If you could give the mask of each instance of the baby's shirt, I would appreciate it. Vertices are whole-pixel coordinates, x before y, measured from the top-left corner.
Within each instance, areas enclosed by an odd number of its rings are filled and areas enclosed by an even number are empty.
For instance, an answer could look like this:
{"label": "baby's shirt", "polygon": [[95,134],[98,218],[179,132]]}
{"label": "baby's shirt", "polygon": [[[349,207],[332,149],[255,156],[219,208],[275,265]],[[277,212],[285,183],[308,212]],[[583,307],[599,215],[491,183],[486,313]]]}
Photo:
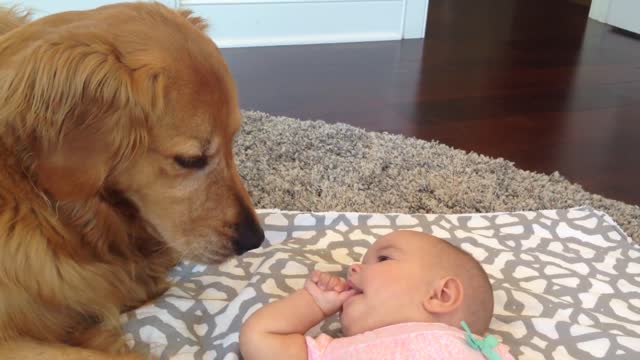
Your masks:
{"label": "baby's shirt", "polygon": [[[487,360],[481,352],[472,348],[468,345],[463,331],[440,323],[425,323],[416,322],[391,325],[353,336],[334,339],[324,333],[316,338],[306,337],[308,360],[414,360],[444,359],[451,360]],[[505,345],[499,344],[494,350],[505,360],[514,360]]]}

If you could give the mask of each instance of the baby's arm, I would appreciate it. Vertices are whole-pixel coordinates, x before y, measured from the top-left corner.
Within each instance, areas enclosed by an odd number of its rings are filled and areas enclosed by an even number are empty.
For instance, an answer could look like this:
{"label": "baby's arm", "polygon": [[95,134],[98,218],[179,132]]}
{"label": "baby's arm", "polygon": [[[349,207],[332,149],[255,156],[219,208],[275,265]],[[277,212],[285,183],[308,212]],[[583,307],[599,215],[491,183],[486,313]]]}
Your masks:
{"label": "baby's arm", "polygon": [[305,289],[301,289],[282,299],[266,305],[257,311],[243,324],[240,334],[240,350],[245,360],[259,360],[280,359],[303,360],[307,359],[307,352],[304,334],[326,317],[331,315],[338,311],[343,303],[354,291],[348,291],[345,281],[324,273],[314,272],[305,284]]}
{"label": "baby's arm", "polygon": [[282,299],[266,305],[257,311],[243,324],[240,334],[240,350],[245,360],[261,360],[278,359],[305,360],[307,356],[306,345],[304,335],[309,329],[324,319],[324,315],[309,293],[304,288]]}

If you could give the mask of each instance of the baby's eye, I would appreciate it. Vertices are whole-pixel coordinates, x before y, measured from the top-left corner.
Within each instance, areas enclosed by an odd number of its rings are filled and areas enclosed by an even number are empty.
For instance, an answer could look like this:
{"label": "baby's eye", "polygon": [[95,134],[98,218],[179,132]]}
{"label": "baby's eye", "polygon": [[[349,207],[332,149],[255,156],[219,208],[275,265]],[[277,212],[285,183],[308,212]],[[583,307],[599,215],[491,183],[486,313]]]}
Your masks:
{"label": "baby's eye", "polygon": [[390,257],[383,255],[381,255],[377,257],[378,262],[384,262],[382,261],[390,260]]}

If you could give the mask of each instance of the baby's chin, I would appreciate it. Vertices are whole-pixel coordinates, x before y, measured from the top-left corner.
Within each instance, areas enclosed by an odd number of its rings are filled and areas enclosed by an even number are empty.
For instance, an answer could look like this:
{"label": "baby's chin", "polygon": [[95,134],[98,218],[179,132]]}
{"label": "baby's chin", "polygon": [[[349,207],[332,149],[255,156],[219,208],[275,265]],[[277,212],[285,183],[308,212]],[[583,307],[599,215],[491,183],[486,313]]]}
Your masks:
{"label": "baby's chin", "polygon": [[372,316],[373,311],[367,309],[367,303],[357,299],[363,295],[356,295],[346,303],[343,306],[343,310],[340,315],[340,319],[342,327],[342,333],[346,336],[352,336],[376,329],[380,319],[375,316]]}
{"label": "baby's chin", "polygon": [[340,315],[341,331],[344,337],[345,336],[350,336],[354,335],[353,327],[352,325],[352,321],[349,321],[348,314],[347,314],[343,311]]}
{"label": "baby's chin", "polygon": [[341,321],[342,328],[342,332],[343,336],[352,336],[357,334],[360,332],[356,332],[354,328],[348,324],[347,324],[343,321]]}
{"label": "baby's chin", "polygon": [[342,332],[343,336],[351,336],[363,333],[367,331],[374,330],[374,328],[369,328],[365,325],[363,321],[357,322],[359,321],[354,321],[341,315],[341,322]]}

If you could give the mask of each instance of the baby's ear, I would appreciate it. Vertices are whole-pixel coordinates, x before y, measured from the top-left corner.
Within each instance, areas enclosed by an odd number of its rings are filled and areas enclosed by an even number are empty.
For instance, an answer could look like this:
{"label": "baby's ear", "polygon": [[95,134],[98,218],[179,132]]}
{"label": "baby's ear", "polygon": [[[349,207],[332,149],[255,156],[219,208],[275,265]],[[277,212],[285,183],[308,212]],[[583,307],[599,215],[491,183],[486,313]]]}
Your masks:
{"label": "baby's ear", "polygon": [[461,281],[455,277],[446,277],[439,280],[431,291],[425,298],[423,301],[423,305],[426,311],[433,314],[444,314],[452,312],[459,308],[462,303],[464,295],[463,287]]}

